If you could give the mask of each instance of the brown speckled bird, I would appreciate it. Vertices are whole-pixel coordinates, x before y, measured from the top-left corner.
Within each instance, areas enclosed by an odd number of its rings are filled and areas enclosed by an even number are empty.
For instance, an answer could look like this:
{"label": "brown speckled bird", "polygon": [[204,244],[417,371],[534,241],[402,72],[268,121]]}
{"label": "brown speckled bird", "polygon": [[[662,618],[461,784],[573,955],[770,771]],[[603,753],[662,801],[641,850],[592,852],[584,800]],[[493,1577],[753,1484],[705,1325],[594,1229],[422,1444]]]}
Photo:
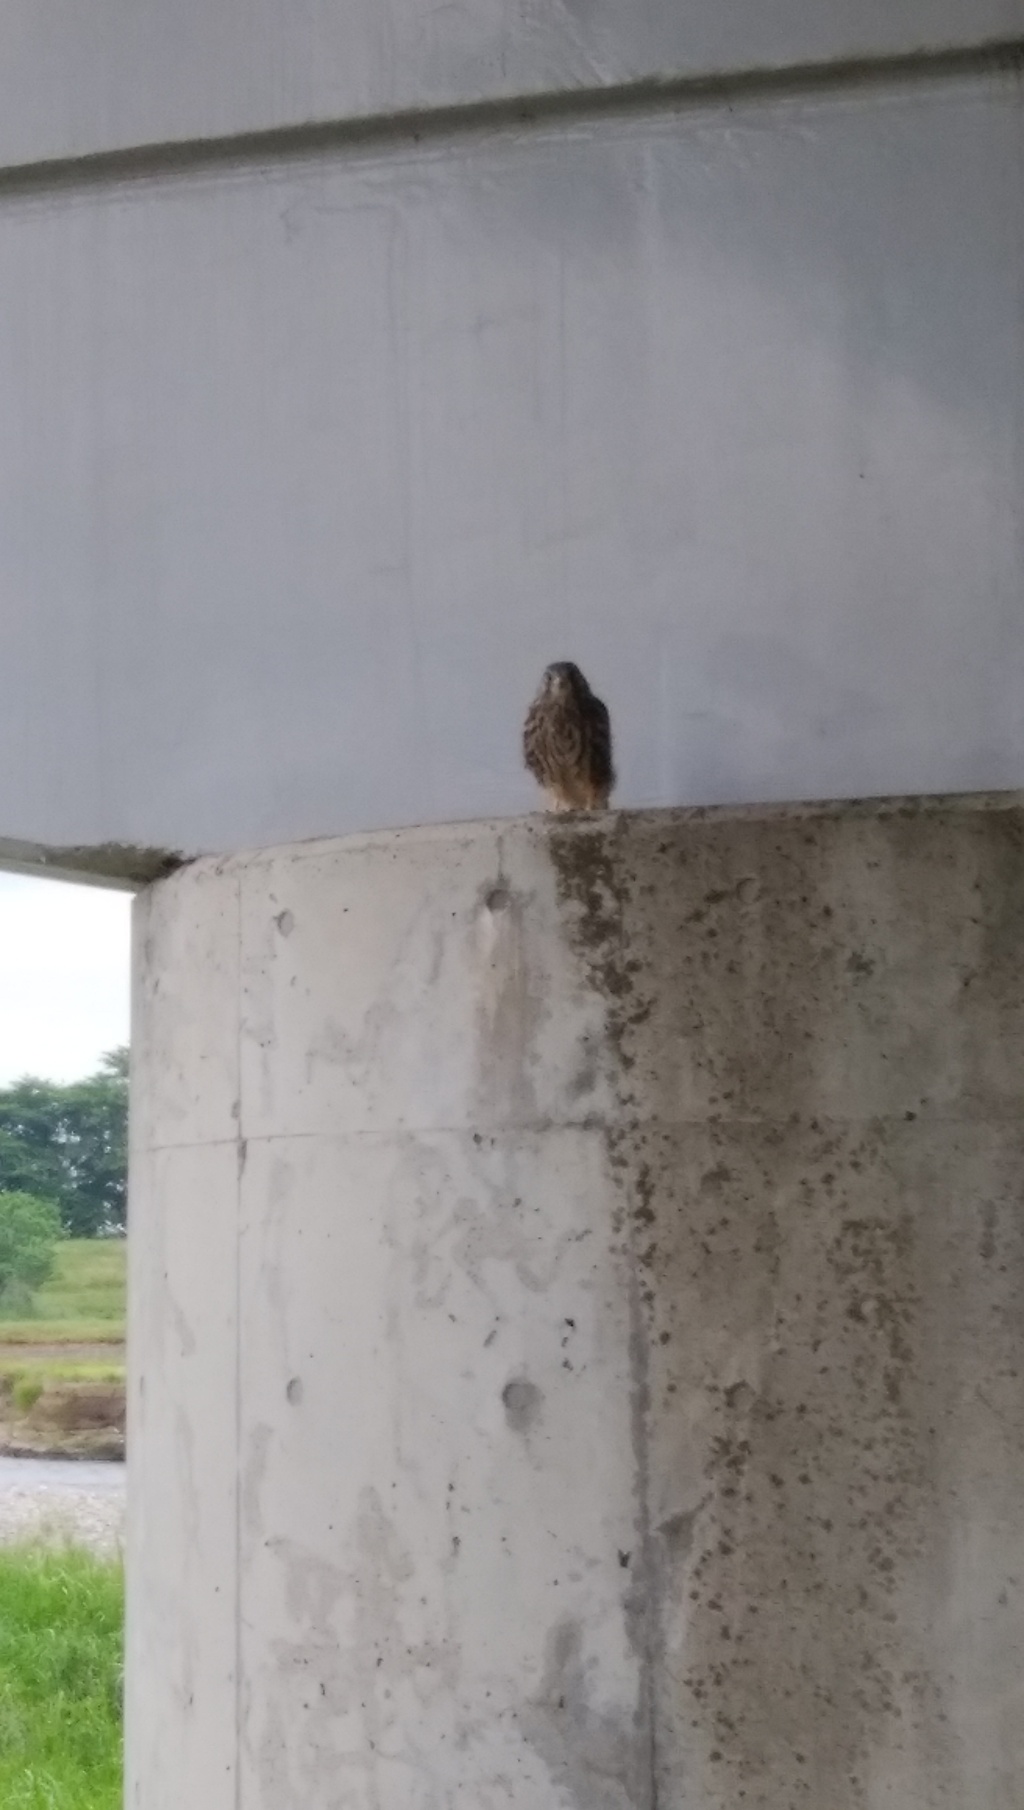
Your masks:
{"label": "brown speckled bird", "polygon": [[606,809],[615,781],[609,713],[603,702],[594,695],[580,669],[572,662],[557,662],[548,667],[524,724],[523,743],[526,766],[546,791],[551,811]]}

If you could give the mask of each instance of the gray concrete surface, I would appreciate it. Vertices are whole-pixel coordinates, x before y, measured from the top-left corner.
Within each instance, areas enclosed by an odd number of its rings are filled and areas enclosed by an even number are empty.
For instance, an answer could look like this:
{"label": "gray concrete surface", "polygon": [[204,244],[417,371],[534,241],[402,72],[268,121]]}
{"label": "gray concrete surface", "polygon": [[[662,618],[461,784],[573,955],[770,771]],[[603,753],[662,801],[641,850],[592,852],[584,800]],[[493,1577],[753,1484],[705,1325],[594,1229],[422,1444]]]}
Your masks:
{"label": "gray concrete surface", "polygon": [[[0,858],[148,880],[167,850],[216,852],[383,827],[521,813],[534,799],[519,757],[519,724],[549,659],[575,657],[612,707],[626,807],[1024,785],[1020,179],[1024,117],[1014,57],[884,63],[887,56],[1023,33],[1021,3],[628,5],[413,7],[231,9],[106,0],[79,22],[52,0],[16,9],[0,122],[10,160],[122,148],[120,161],[0,175],[0,592],[7,599],[0,681]],[[415,106],[417,124],[286,141],[207,143],[214,136],[332,117],[343,124]],[[505,103],[540,87],[570,97],[531,120]],[[884,59],[868,80],[831,63],[867,54]],[[609,110],[607,89],[651,78],[646,91]],[[720,73],[714,90],[677,89],[677,74]],[[191,144],[141,157],[130,148],[156,136]],[[769,64],[792,71],[758,87],[746,75]]]}
{"label": "gray concrete surface", "polygon": [[862,807],[628,814],[568,824],[536,819],[292,847],[190,868],[139,899],[132,1256],[129,1802],[139,1810],[463,1810],[738,1810],[966,1810],[1013,1810],[1024,1778],[1024,1477],[1022,1165],[1024,806],[1009,799]]}

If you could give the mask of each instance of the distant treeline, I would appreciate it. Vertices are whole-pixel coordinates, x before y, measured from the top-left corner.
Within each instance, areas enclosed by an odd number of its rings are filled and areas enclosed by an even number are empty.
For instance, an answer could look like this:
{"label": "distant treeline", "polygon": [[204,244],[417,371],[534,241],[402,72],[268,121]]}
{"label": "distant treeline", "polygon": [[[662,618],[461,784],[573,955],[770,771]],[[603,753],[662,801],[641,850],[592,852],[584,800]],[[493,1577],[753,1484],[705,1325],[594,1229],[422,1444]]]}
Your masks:
{"label": "distant treeline", "polygon": [[125,1228],[127,1159],[128,1049],[123,1047],[107,1053],[95,1075],[71,1084],[58,1084],[27,1076],[0,1091],[0,1193],[24,1193],[55,1204],[67,1236],[83,1238],[113,1233]]}

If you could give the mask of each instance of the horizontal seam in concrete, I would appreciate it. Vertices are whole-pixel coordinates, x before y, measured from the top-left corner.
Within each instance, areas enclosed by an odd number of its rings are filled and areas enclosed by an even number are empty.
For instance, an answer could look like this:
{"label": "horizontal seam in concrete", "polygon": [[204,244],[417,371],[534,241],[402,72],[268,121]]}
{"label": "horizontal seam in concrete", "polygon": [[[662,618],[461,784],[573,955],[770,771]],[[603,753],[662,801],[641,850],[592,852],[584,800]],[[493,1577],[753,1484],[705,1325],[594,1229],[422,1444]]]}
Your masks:
{"label": "horizontal seam in concrete", "polygon": [[204,1149],[214,1150],[221,1149],[236,1151],[239,1141],[236,1134],[224,1137],[191,1139],[177,1142],[171,1140],[156,1142],[141,1140],[130,1143],[128,1154],[138,1156],[154,1155],[166,1151],[182,1151]]}
{"label": "horizontal seam in concrete", "polygon": [[[937,1115],[919,1109],[909,1119],[906,1112],[835,1115],[817,1111],[798,1121],[785,1112],[737,1116],[663,1117],[625,1112],[621,1119],[568,1120],[503,1123],[490,1127],[478,1121],[461,1124],[425,1124],[337,1131],[321,1129],[281,1132],[247,1132],[243,1141],[247,1146],[316,1141],[338,1145],[380,1143],[393,1144],[409,1139],[439,1136],[486,1140],[503,1140],[562,1132],[586,1134],[598,1138],[612,1131],[644,1129],[693,1131],[705,1128],[721,1132],[731,1128],[776,1127],[807,1129],[813,1122],[821,1131],[833,1127],[882,1126],[932,1127],[955,1126],[974,1128],[1020,1125],[1024,1130],[1024,1111],[978,1112],[966,1106],[963,1112]],[[237,1148],[237,1137],[133,1145],[136,1155],[154,1155],[165,1151]]]}
{"label": "horizontal seam in concrete", "polygon": [[18,196],[203,172],[219,168],[322,157],[348,147],[397,145],[471,134],[498,134],[514,130],[639,113],[886,86],[1002,71],[1017,73],[1024,64],[1024,38],[987,41],[968,48],[926,47],[914,52],[710,74],[649,76],[600,88],[572,88],[311,123],[270,127],[240,134],[148,143],[66,157],[39,159],[0,167],[0,196]]}

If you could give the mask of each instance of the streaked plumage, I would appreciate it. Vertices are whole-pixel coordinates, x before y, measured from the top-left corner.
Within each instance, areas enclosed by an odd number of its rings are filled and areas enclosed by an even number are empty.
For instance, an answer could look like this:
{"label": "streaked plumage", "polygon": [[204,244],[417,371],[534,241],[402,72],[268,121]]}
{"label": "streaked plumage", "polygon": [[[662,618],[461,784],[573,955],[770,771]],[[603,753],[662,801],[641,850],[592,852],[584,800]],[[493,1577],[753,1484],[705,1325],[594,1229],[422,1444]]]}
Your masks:
{"label": "streaked plumage", "polygon": [[525,764],[547,793],[550,809],[557,811],[606,809],[615,781],[609,713],[603,702],[594,695],[580,669],[571,662],[558,662],[548,667],[524,724],[523,741]]}

